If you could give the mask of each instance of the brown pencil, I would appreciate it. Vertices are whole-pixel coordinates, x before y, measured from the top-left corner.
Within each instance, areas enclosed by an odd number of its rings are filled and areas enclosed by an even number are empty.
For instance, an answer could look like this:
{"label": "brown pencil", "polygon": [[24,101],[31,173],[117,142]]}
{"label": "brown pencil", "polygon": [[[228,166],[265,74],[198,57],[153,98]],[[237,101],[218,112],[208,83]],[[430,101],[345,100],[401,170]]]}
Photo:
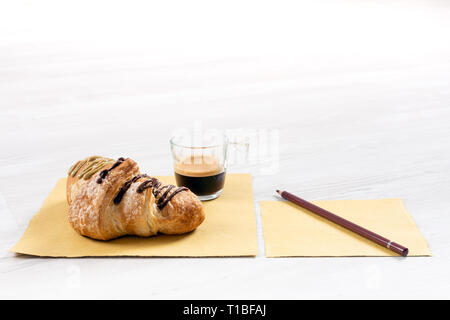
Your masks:
{"label": "brown pencil", "polygon": [[330,212],[311,203],[305,200],[286,191],[275,190],[279,195],[285,199],[290,201],[322,217],[333,222],[370,240],[404,257],[408,255],[409,250],[401,245],[379,235],[373,232],[351,222]]}

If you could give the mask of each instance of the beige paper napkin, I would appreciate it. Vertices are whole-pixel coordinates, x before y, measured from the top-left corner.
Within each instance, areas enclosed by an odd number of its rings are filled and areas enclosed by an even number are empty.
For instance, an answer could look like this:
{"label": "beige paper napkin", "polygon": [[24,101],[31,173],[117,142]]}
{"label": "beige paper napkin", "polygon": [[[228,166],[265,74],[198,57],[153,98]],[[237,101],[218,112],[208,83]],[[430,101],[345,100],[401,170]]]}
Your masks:
{"label": "beige paper napkin", "polygon": [[[81,236],[72,229],[67,219],[68,207],[65,196],[66,178],[61,178],[46,200],[38,213],[33,217],[21,239],[10,251],[31,255],[59,257],[108,256],[157,256],[186,257],[195,256],[199,257],[210,256],[255,256],[257,252],[257,241],[251,175],[247,174],[227,174],[224,190],[221,196],[217,199],[203,203],[206,215],[205,221],[194,231],[184,235],[170,236],[162,235],[146,238],[128,236],[108,241],[100,241]],[[174,177],[158,177],[165,183],[174,183]]]}
{"label": "beige paper napkin", "polygon": [[[311,256],[398,256],[393,252],[380,246],[307,210],[287,201],[261,201],[261,208],[266,255],[268,257]],[[407,211],[401,199],[382,199],[380,200],[346,200],[324,201],[313,201],[313,203],[378,234],[409,248],[409,256],[432,256],[428,245],[411,216]]]}

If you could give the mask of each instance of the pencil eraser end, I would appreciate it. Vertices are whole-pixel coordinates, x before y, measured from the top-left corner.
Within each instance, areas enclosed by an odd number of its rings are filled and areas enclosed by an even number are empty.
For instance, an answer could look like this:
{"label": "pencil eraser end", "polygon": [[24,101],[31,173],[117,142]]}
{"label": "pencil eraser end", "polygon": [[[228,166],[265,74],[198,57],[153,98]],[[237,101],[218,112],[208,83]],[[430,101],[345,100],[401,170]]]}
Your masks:
{"label": "pencil eraser end", "polygon": [[408,255],[409,251],[409,249],[407,248],[405,248],[402,253],[402,256],[405,257]]}

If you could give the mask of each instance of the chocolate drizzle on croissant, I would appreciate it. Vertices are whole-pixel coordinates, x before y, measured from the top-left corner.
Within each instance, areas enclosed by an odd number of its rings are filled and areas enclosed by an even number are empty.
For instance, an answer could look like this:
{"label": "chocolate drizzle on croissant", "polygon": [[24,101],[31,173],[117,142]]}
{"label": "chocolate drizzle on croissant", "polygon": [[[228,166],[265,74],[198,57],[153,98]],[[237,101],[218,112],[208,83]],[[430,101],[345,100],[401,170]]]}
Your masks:
{"label": "chocolate drizzle on croissant", "polygon": [[145,189],[152,187],[153,189],[153,194],[155,197],[157,196],[156,191],[157,190],[161,187],[161,183],[158,179],[154,178],[150,178],[150,179],[145,181],[141,184],[138,186],[137,191],[138,193],[142,193]]}
{"label": "chocolate drizzle on croissant", "polygon": [[[114,204],[118,205],[121,201],[124,195],[128,190],[130,186],[141,178],[150,178],[143,182],[137,187],[136,192],[139,193],[145,192],[144,191],[149,188],[153,188],[152,191],[153,196],[157,199],[156,204],[159,210],[163,209],[168,202],[177,194],[182,191],[186,191],[190,189],[183,187],[177,187],[173,185],[163,185],[157,178],[151,177],[145,174],[140,174],[135,176],[131,179],[125,182],[113,200]],[[166,189],[163,193],[161,192]],[[174,191],[171,193],[172,189]],[[162,193],[160,197],[158,196]],[[110,170],[114,168],[112,167]]]}
{"label": "chocolate drizzle on croissant", "polygon": [[[182,191],[188,191],[189,189],[185,187],[179,187],[177,188],[176,188],[174,192],[172,192],[168,197],[166,194],[157,201],[157,205],[159,209],[162,209],[175,195]],[[173,187],[176,187],[172,185],[170,185]]]}
{"label": "chocolate drizzle on croissant", "polygon": [[100,172],[99,176],[101,176],[97,179],[97,183],[100,184],[102,183],[104,178],[108,175],[108,173],[117,167],[126,160],[124,159],[126,158],[121,157],[110,167],[112,168],[106,169]]}
{"label": "chocolate drizzle on croissant", "polygon": [[148,175],[144,174],[140,174],[135,176],[134,177],[126,182],[121,188],[115,197],[113,201],[116,205],[120,203],[124,195],[129,188],[130,188],[131,184],[135,182],[139,179],[145,177],[149,177]]}
{"label": "chocolate drizzle on croissant", "polygon": [[[136,190],[138,193],[142,193],[145,189],[149,188],[153,188],[152,193],[157,200],[156,204],[159,209],[163,209],[168,202],[177,194],[182,191],[186,191],[190,189],[183,187],[176,187],[173,185],[164,185],[156,178],[153,177],[140,184]],[[168,189],[158,198],[159,194],[166,188]],[[175,189],[171,194],[170,191],[175,188]]]}

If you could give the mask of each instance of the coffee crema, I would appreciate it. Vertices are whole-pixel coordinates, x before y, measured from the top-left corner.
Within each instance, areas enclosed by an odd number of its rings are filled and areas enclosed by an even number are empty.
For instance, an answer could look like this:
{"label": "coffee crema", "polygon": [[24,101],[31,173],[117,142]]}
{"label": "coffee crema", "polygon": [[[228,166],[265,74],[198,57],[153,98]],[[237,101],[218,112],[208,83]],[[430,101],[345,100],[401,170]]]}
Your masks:
{"label": "coffee crema", "polygon": [[198,156],[190,156],[175,164],[175,177],[178,186],[183,186],[188,188],[198,196],[205,196],[214,194],[223,189],[225,178],[225,171],[223,165],[221,165],[217,158],[213,156],[200,155]]}

